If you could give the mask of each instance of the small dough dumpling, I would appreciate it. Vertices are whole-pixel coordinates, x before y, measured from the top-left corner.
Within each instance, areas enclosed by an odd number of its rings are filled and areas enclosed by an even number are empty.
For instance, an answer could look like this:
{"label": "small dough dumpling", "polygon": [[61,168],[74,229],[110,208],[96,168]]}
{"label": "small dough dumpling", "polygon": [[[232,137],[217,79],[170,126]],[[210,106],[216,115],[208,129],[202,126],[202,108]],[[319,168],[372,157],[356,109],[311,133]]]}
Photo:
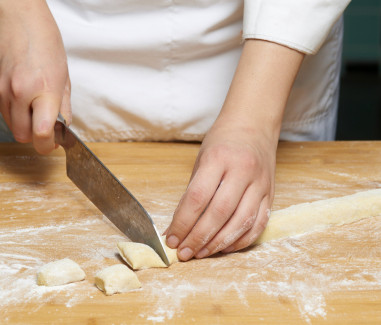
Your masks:
{"label": "small dough dumpling", "polygon": [[118,264],[106,268],[100,271],[96,274],[95,281],[95,285],[102,291],[107,295],[112,295],[116,293],[122,293],[130,291],[136,289],[141,288],[141,284],[136,275],[133,271],[129,269],[126,265],[122,264]]}
{"label": "small dough dumpling", "polygon": [[173,249],[168,247],[165,242],[166,241],[165,236],[162,237],[164,245],[164,246],[169,262],[170,266],[171,265],[174,263],[179,262],[179,260],[177,256],[177,249]]}
{"label": "small dough dumpling", "polygon": [[[149,246],[141,243],[131,242],[120,242],[117,244],[120,255],[123,259],[133,270],[137,270],[151,268],[163,268],[167,267],[158,254]],[[164,243],[164,247],[166,251],[168,259],[170,264],[172,264],[179,261],[177,257],[177,250],[169,248],[165,243],[165,239],[163,239]]]}
{"label": "small dough dumpling", "polygon": [[85,272],[81,269],[79,265],[70,259],[67,258],[48,263],[41,267],[37,274],[37,284],[47,286],[56,286],[81,281],[85,279]]}

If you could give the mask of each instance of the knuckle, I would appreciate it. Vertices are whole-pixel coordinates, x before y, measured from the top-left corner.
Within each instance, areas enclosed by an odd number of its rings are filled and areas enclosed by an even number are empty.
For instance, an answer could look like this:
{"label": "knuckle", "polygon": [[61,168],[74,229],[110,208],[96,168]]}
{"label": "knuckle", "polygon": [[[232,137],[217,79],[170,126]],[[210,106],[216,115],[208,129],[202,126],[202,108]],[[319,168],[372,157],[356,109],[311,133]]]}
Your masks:
{"label": "knuckle", "polygon": [[18,100],[23,99],[26,94],[27,90],[27,86],[25,78],[18,74],[17,74],[11,79],[10,84],[10,92],[14,99]]}
{"label": "knuckle", "polygon": [[36,93],[37,92],[46,92],[51,90],[51,83],[48,76],[41,73],[38,74],[33,77],[33,87]]}
{"label": "knuckle", "polygon": [[259,164],[258,160],[255,155],[251,154],[246,152],[247,153],[243,153],[243,156],[241,160],[240,159],[242,166],[240,167],[244,170],[254,170],[258,168]]}
{"label": "knuckle", "polygon": [[272,181],[270,177],[267,176],[269,175],[264,175],[262,178],[262,183],[265,189],[267,189],[271,191],[271,190],[273,186]]}
{"label": "knuckle", "polygon": [[217,159],[226,154],[226,149],[225,145],[219,145],[214,147],[210,150],[210,154],[213,158],[217,158]]}
{"label": "knuckle", "polygon": [[220,219],[226,218],[226,216],[228,216],[231,211],[231,205],[230,200],[225,198],[226,199],[223,199],[217,203],[212,205],[211,208],[213,217]]}
{"label": "knuckle", "polygon": [[210,162],[212,163],[216,161],[221,161],[227,154],[227,150],[226,146],[222,144],[208,148],[203,154],[200,159],[200,162],[204,163],[208,163]]}
{"label": "knuckle", "polygon": [[254,216],[250,216],[245,219],[243,223],[243,226],[242,227],[244,231],[248,231],[249,230],[254,226],[256,218],[255,214]]}
{"label": "knuckle", "polygon": [[194,186],[188,189],[187,197],[191,206],[193,207],[194,211],[200,215],[203,211],[205,206],[206,190],[201,187]]}
{"label": "knuckle", "polygon": [[175,234],[179,237],[184,237],[184,235],[188,233],[190,227],[188,222],[185,220],[181,218],[177,218],[173,221],[173,225],[171,230],[171,234]]}
{"label": "knuckle", "polygon": [[207,234],[203,232],[198,232],[193,234],[191,234],[189,243],[191,244],[189,245],[193,247],[197,250],[202,247],[206,245],[209,242],[210,238],[208,238],[208,234]]}
{"label": "knuckle", "polygon": [[21,100],[27,96],[50,91],[54,83],[53,84],[54,77],[50,76],[42,71],[38,70],[33,73],[29,74],[21,71],[16,70],[13,74],[10,83],[10,91],[14,99]]}

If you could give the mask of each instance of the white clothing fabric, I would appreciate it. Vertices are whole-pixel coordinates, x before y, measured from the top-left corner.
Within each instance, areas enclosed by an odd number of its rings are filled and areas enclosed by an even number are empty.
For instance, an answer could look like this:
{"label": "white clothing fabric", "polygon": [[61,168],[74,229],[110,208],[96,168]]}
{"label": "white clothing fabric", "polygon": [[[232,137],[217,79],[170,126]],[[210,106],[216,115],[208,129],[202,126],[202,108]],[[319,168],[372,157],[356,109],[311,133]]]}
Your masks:
{"label": "white clothing fabric", "polygon": [[350,0],[249,0],[245,0],[245,10],[243,28],[243,39],[251,38],[267,40],[282,44],[307,54],[316,54],[328,36],[332,27],[339,19]]}
{"label": "white clothing fabric", "polygon": [[181,0],[176,2],[165,0],[121,0],[117,1],[97,0],[73,0],[69,1],[51,0],[48,3],[61,31],[68,56],[69,69],[72,85],[73,127],[86,141],[155,140],[201,140],[214,121],[222,105],[240,55],[243,2],[227,0]]}
{"label": "white clothing fabric", "polygon": [[284,115],[280,137],[281,140],[296,141],[329,141],[335,139],[339,94],[341,62],[343,31],[343,19],[341,18],[334,26],[317,54],[306,56],[299,71],[288,100]]}
{"label": "white clothing fabric", "polygon": [[[120,0],[111,2],[104,0],[49,0],[48,4],[61,31],[68,56],[69,70],[72,86],[73,128],[85,141],[172,140],[201,140],[216,118],[223,103],[240,56],[242,31],[243,0],[179,0],[175,2],[166,0]],[[272,41],[316,55],[306,57],[291,93],[286,109],[281,135],[282,140],[333,140],[335,131],[340,67],[342,20],[336,21],[348,1],[331,0],[337,5],[329,5],[323,0],[298,1],[294,0],[247,0],[245,4],[245,17],[243,34],[245,38],[255,37]],[[291,11],[299,3],[306,2],[312,6],[305,5],[292,18],[294,26],[289,28]],[[291,38],[283,40],[279,30],[288,29]],[[325,21],[314,24],[308,20],[312,17],[323,17]],[[314,16],[313,9],[321,10]],[[304,33],[298,32],[299,27]]]}

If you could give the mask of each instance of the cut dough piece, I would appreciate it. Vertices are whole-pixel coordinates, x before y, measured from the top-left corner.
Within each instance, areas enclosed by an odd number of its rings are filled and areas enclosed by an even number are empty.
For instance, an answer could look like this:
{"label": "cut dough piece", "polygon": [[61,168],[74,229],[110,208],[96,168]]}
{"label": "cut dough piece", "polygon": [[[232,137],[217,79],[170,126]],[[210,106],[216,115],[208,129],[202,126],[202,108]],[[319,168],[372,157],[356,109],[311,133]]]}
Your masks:
{"label": "cut dough piece", "polygon": [[37,285],[53,286],[57,286],[79,281],[85,279],[85,274],[78,264],[70,259],[67,258],[48,263],[41,267],[37,274]]}
{"label": "cut dough piece", "polygon": [[121,264],[117,264],[106,268],[100,271],[96,274],[95,281],[96,286],[107,295],[112,295],[116,293],[122,293],[137,289],[141,287],[141,284],[136,275],[136,274],[125,265]]}
{"label": "cut dough piece", "polygon": [[[149,268],[163,268],[167,266],[162,260],[158,254],[149,246],[141,243],[131,242],[120,242],[117,245],[120,254],[123,259],[132,269],[137,270]],[[171,264],[179,261],[177,257],[177,250],[169,248],[165,243],[165,237],[162,237],[169,262]]]}
{"label": "cut dough piece", "polygon": [[166,237],[164,235],[163,240],[164,246],[168,259],[170,265],[175,264],[173,263],[179,262],[179,260],[177,254],[177,249],[173,249],[168,247],[165,242],[166,241]]}
{"label": "cut dough piece", "polygon": [[120,242],[117,244],[119,253],[123,259],[133,270],[137,270],[149,268],[154,268],[167,267],[165,263],[161,259],[157,253],[149,246],[141,243],[131,242]]}
{"label": "cut dough piece", "polygon": [[368,217],[381,215],[381,189],[360,192],[351,195],[295,205],[289,207],[272,213],[265,231],[261,235],[254,244],[258,244],[273,240],[300,234],[307,232],[324,229],[330,226],[353,222]]}

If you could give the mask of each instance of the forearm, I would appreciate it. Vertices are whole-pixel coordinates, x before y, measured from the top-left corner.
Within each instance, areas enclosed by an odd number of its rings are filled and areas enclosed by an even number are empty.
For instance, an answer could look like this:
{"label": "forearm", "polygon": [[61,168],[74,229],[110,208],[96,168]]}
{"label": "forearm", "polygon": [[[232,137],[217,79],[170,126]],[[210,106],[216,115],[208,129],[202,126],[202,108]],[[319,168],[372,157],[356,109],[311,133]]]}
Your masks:
{"label": "forearm", "polygon": [[244,128],[255,134],[259,132],[264,136],[278,139],[284,110],[294,81],[304,57],[304,54],[281,45],[265,41],[257,40],[247,40],[244,45],[241,57],[224,104],[217,122],[224,123],[224,121],[231,121],[227,124],[235,123],[237,127]]}
{"label": "forearm", "polygon": [[34,13],[50,12],[50,11],[45,0],[16,0],[18,1],[10,0],[0,1],[0,19],[10,19],[15,16],[23,16],[28,15],[32,20]]}

